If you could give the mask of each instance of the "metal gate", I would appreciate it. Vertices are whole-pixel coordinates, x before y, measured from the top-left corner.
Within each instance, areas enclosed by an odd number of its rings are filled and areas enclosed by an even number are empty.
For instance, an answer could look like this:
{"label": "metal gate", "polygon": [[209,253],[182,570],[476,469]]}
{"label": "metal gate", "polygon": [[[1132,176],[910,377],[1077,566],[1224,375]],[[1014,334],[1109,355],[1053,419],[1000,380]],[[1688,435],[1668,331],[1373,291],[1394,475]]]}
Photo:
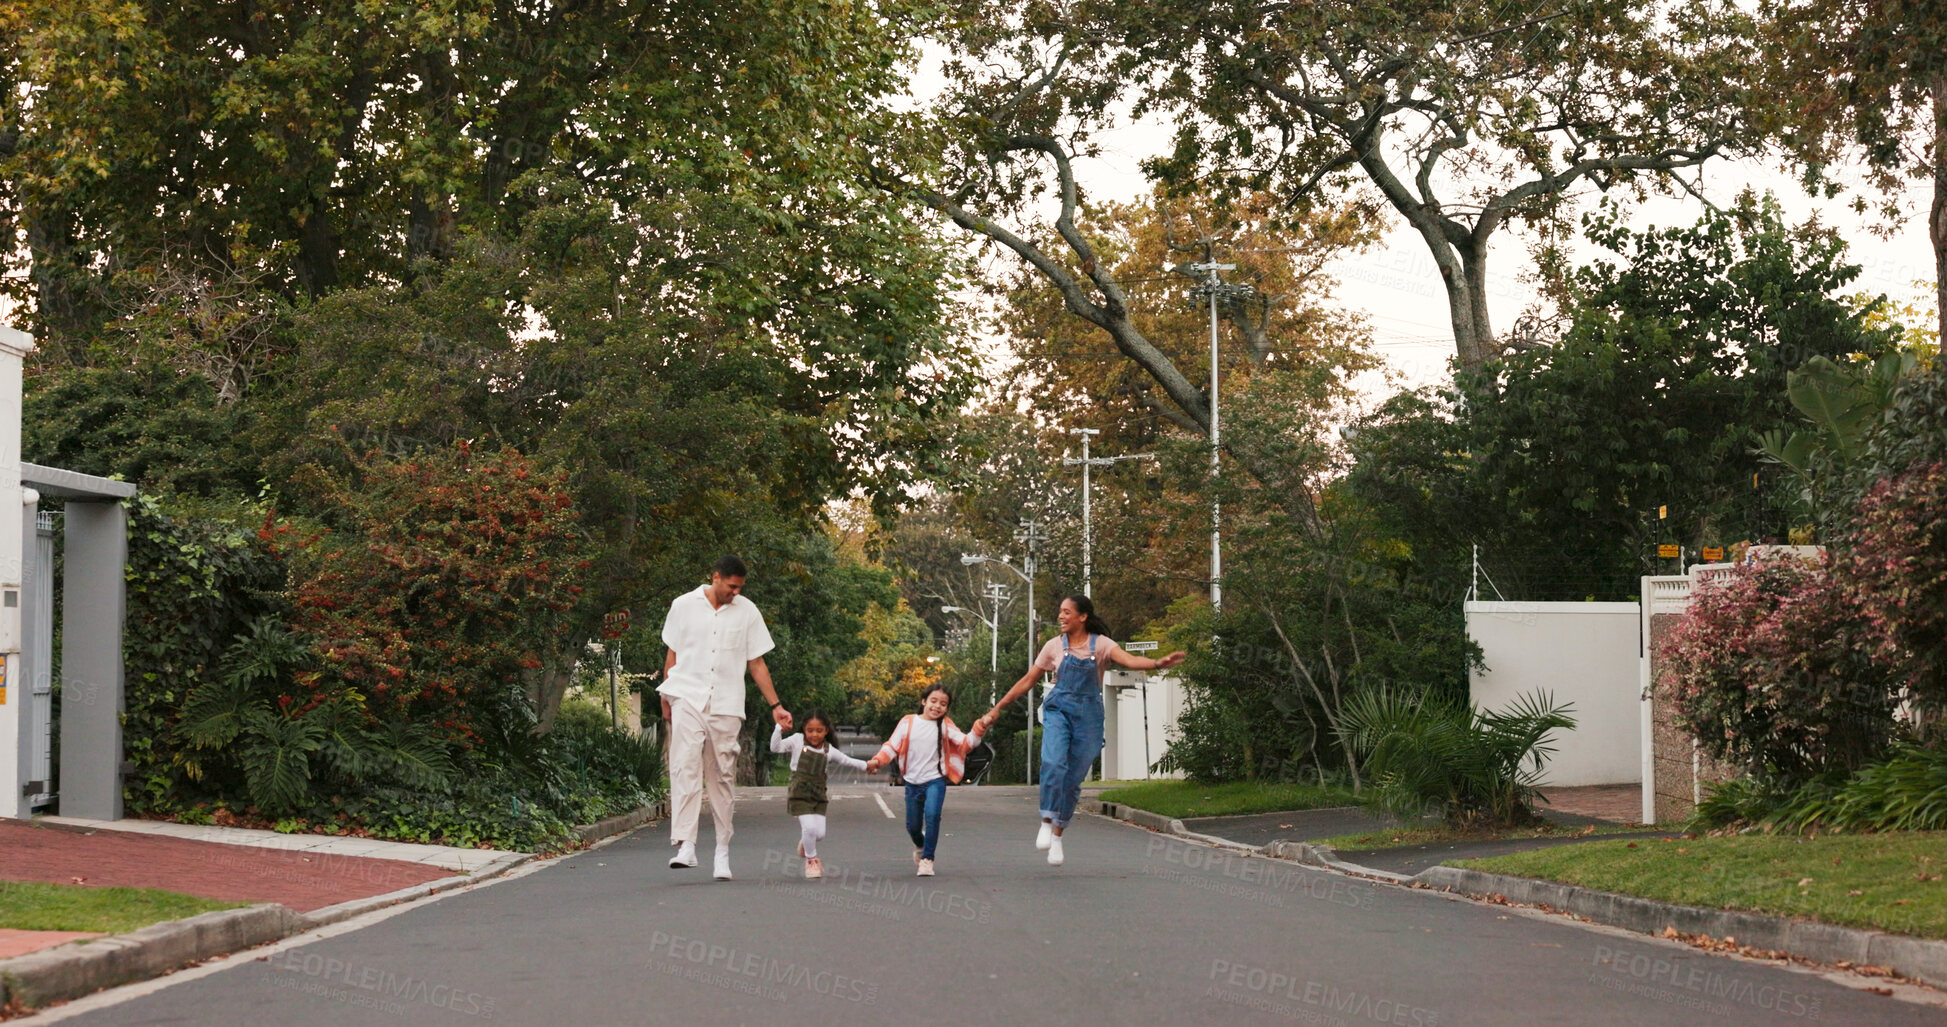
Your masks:
{"label": "metal gate", "polygon": [[38,512],[33,544],[27,553],[24,586],[22,671],[31,691],[30,759],[24,789],[30,809],[46,806],[52,802],[52,669],[54,602],[53,585],[55,558],[56,513]]}

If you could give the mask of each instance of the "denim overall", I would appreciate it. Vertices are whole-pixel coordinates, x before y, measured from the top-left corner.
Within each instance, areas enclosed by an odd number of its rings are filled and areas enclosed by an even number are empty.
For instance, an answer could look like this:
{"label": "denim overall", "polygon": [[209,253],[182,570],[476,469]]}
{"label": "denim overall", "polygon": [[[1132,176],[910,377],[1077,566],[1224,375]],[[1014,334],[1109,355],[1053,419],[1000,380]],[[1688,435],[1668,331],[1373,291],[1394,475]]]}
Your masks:
{"label": "denim overall", "polygon": [[1089,656],[1085,660],[1070,653],[1065,639],[1054,688],[1048,693],[1043,703],[1042,778],[1039,789],[1040,815],[1058,827],[1067,827],[1079,799],[1080,787],[1104,743],[1104,710],[1095,653],[1097,635],[1089,636]]}

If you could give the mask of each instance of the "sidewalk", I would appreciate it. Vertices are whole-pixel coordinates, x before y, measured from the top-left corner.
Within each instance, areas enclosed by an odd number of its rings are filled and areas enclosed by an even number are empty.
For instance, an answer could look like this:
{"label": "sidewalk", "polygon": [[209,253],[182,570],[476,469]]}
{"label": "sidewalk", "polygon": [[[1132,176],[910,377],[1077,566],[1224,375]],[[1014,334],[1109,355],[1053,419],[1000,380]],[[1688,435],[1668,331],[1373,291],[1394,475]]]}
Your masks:
{"label": "sidewalk", "polygon": [[[244,903],[276,903],[300,914],[474,872],[509,853],[317,835],[287,835],[266,831],[133,820],[107,822],[47,816],[31,821],[0,819],[0,880],[69,885],[158,889],[220,901]],[[99,936],[77,932],[0,930],[0,959]]]}

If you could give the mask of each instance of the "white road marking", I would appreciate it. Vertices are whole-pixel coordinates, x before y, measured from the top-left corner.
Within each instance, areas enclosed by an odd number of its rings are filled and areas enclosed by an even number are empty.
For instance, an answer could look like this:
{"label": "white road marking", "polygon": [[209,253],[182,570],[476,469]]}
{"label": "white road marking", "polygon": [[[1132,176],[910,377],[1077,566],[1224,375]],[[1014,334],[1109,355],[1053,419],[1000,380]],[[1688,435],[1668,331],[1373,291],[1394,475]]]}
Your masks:
{"label": "white road marking", "polygon": [[872,793],[872,797],[879,806],[887,819],[894,819],[894,814],[884,801],[881,795],[876,791]]}

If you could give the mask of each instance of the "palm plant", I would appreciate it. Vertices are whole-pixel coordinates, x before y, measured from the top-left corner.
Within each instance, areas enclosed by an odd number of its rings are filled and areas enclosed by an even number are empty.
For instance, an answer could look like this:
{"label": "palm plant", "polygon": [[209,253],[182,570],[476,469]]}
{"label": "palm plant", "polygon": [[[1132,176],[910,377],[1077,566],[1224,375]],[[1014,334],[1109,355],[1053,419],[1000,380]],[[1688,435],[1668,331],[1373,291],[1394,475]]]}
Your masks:
{"label": "palm plant", "polygon": [[298,712],[289,712],[277,698],[286,692],[291,672],[308,657],[304,643],[279,622],[260,617],[226,652],[218,676],[190,691],[176,733],[187,745],[182,758],[192,778],[202,778],[207,765],[240,770],[251,801],[264,812],[285,813],[303,807],[315,797],[314,786],[320,777],[342,782],[392,784],[432,793],[450,789],[455,773],[450,747],[424,724],[374,722],[357,691],[346,691]]}
{"label": "palm plant", "polygon": [[1545,691],[1523,694],[1501,712],[1478,708],[1463,699],[1413,691],[1379,689],[1357,693],[1345,704],[1338,731],[1342,744],[1362,758],[1373,778],[1373,804],[1393,812],[1414,816],[1437,809],[1451,825],[1462,827],[1524,826],[1540,820],[1533,808],[1543,765],[1555,750],[1548,740],[1553,731],[1574,729],[1573,704],[1557,704]]}

